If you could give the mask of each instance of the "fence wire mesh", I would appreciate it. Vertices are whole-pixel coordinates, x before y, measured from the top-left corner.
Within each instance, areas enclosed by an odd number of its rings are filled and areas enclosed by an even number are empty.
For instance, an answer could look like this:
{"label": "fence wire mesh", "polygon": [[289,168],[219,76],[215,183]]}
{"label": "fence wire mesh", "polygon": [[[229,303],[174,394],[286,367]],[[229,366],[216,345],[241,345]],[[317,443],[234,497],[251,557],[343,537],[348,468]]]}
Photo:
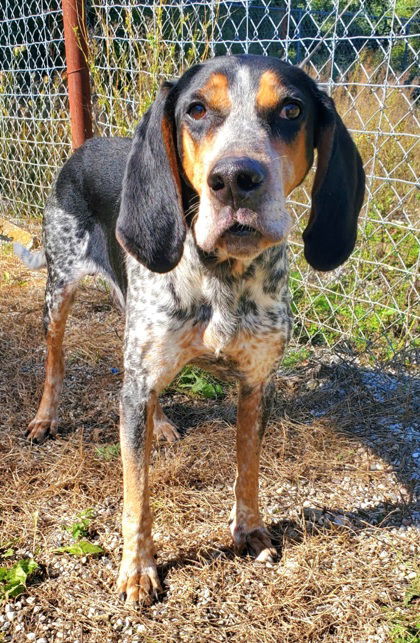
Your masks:
{"label": "fence wire mesh", "polygon": [[[192,63],[215,55],[241,53],[269,54],[302,66],[334,99],[361,152],[367,176],[367,194],[360,222],[358,247],[346,265],[326,275],[309,270],[302,258],[300,233],[309,212],[312,175],[291,195],[290,206],[297,220],[296,231],[291,240],[292,261],[291,282],[295,312],[295,338],[298,354],[305,355],[312,345],[329,347],[350,357],[363,355],[375,365],[391,360],[407,365],[413,360],[419,316],[417,282],[419,255],[416,191],[419,165],[418,57],[420,10],[406,2],[372,2],[253,0],[220,1],[216,0],[123,2],[91,0],[86,7],[94,119],[97,135],[129,135],[151,101],[162,78],[175,77]],[[32,0],[22,5],[13,1],[0,10],[0,104],[1,113],[0,152],[3,209],[11,216],[24,217],[40,212],[54,172],[70,151],[61,9],[58,0]]]}
{"label": "fence wire mesh", "polygon": [[0,144],[1,209],[12,215],[23,217],[41,213],[45,198],[55,172],[62,160],[70,152],[69,123],[66,86],[64,80],[65,63],[61,8],[58,2],[50,2],[43,0],[30,0],[25,3],[12,1],[0,4]]}

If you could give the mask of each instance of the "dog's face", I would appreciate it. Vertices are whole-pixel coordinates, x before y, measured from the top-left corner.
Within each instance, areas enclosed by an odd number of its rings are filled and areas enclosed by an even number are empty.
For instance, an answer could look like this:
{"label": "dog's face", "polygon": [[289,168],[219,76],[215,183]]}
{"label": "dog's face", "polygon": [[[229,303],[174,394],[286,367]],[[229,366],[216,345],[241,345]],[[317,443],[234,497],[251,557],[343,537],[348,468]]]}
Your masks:
{"label": "dog's face", "polygon": [[343,262],[354,247],[357,218],[363,198],[364,177],[359,156],[331,101],[303,71],[273,58],[254,56],[218,57],[188,70],[178,82],[165,84],[158,98],[139,126],[127,167],[117,234],[126,249],[153,270],[164,271],[172,268],[179,260],[187,226],[191,226],[198,247],[222,261],[230,258],[251,259],[269,246],[285,240],[292,223],[285,206],[285,198],[304,178],[313,162],[314,148],[318,147],[318,169],[313,191],[313,205],[308,226],[304,234],[307,260],[316,268],[329,269]]}
{"label": "dog's face", "polygon": [[281,242],[286,238],[291,222],[285,207],[285,198],[304,178],[312,163],[314,102],[304,83],[306,76],[281,62],[252,57],[238,60],[232,65],[231,59],[217,59],[199,69],[178,98],[175,110],[178,151],[183,174],[199,196],[198,212],[194,222],[194,232],[197,245],[206,252],[215,252],[222,258],[246,258],[254,256],[269,246]]}

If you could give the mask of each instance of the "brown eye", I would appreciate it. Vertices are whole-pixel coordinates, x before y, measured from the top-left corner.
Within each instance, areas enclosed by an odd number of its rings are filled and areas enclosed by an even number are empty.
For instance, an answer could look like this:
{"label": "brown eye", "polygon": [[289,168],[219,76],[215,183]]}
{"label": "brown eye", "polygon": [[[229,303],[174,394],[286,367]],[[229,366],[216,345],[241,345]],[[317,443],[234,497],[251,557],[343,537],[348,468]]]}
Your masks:
{"label": "brown eye", "polygon": [[193,103],[189,108],[187,113],[190,116],[195,120],[199,120],[203,118],[206,114],[206,108],[200,103]]}
{"label": "brown eye", "polygon": [[283,106],[280,113],[280,117],[290,120],[294,120],[298,118],[302,111],[300,104],[293,102],[289,102]]}

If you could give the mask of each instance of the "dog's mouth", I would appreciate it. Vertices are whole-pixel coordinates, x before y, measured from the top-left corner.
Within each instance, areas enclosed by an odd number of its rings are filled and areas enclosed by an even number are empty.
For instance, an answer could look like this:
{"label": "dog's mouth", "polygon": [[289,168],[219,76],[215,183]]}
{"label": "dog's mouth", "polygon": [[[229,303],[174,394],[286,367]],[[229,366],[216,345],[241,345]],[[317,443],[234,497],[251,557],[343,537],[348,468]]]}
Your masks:
{"label": "dog's mouth", "polygon": [[[235,210],[230,206],[225,206],[219,209],[210,209],[210,215],[206,215],[210,222],[209,226],[200,225],[200,217],[198,217],[195,228],[196,239],[199,247],[206,252],[213,252],[217,250],[221,255],[239,258],[252,258],[269,246],[280,243],[284,240],[288,230],[289,216],[281,210],[277,216],[267,216],[263,212],[252,210],[248,208],[240,208]],[[203,216],[203,222],[207,219]]]}
{"label": "dog's mouth", "polygon": [[230,256],[240,258],[246,258],[258,254],[263,236],[261,232],[252,225],[246,223],[242,223],[238,221],[234,221],[219,237],[219,241],[217,245]]}
{"label": "dog's mouth", "polygon": [[222,238],[226,238],[227,236],[231,236],[239,238],[243,238],[261,236],[261,233],[251,226],[250,225],[242,224],[238,222],[235,222],[223,233]]}

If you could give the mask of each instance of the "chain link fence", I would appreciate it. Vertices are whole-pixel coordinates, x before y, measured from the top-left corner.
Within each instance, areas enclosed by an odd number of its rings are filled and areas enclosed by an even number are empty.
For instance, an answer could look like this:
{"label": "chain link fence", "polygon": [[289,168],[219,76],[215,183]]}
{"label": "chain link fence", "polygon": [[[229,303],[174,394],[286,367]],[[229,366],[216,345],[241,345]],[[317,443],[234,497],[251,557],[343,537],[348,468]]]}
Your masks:
{"label": "chain link fence", "polygon": [[[296,316],[295,330],[296,356],[305,356],[315,345],[381,366],[386,362],[408,366],[414,362],[419,313],[417,280],[419,259],[418,220],[416,192],[419,164],[418,57],[420,10],[406,1],[348,2],[324,0],[303,0],[296,2],[277,0],[186,0],[131,2],[91,0],[86,6],[95,133],[99,135],[129,135],[152,99],[162,79],[176,76],[192,63],[215,55],[241,53],[270,54],[302,66],[335,100],[339,111],[354,136],[363,158],[367,177],[367,195],[361,217],[357,249],[346,264],[332,273],[318,274],[307,267],[302,258],[300,232],[308,214],[312,174],[289,200],[298,225],[291,241],[292,256],[291,283]],[[70,152],[70,141],[61,8],[57,0],[30,0],[24,4],[11,1],[0,9],[0,175],[2,184],[1,207],[8,218],[20,219],[40,213],[55,170]]]}

